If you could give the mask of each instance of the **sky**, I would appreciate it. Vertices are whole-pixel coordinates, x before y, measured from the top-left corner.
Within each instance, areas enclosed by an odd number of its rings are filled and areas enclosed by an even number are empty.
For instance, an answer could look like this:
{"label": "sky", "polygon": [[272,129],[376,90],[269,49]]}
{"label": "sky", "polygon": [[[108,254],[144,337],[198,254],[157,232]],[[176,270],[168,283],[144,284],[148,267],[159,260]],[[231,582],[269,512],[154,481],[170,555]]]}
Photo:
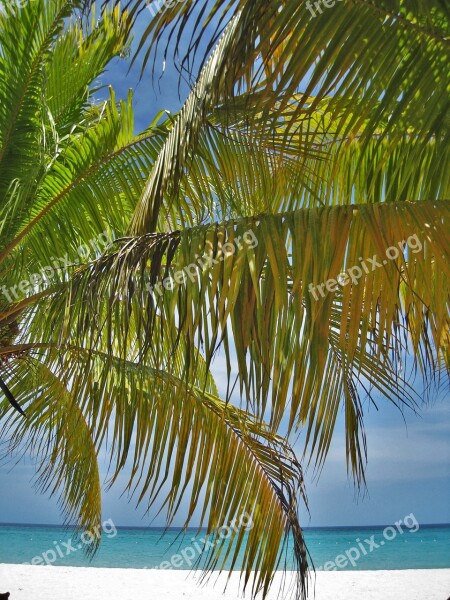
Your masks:
{"label": "sky", "polygon": [[[374,406],[365,405],[365,420],[368,443],[367,491],[358,495],[346,471],[343,415],[339,417],[335,434],[326,465],[319,478],[315,478],[310,470],[305,471],[310,514],[301,509],[301,521],[304,526],[388,525],[413,512],[420,524],[450,522],[450,405],[448,394],[442,393],[424,404],[418,415],[411,412],[402,413],[386,400],[378,399],[378,412]],[[169,59],[165,74],[158,82],[162,67],[162,60],[160,56],[156,66],[156,80],[147,72],[139,83],[139,63],[128,73],[129,62],[117,59],[102,79],[103,84],[112,83],[118,97],[126,97],[129,87],[135,90],[136,131],[144,130],[159,110],[166,109],[175,112],[181,107],[178,91],[179,76]],[[63,520],[55,500],[36,493],[32,483],[34,471],[30,461],[22,461],[12,469],[8,466],[0,466],[0,522],[58,524]],[[116,525],[147,526],[164,526],[164,515],[156,516],[156,511],[145,516],[143,509],[135,510],[135,503],[121,496],[125,480],[124,476],[113,489],[103,495],[103,518],[112,519]],[[224,359],[219,356],[213,367],[216,380],[222,393],[226,390]],[[145,13],[139,18],[138,31],[144,27],[150,18]],[[173,525],[180,527],[185,519],[182,509]],[[180,94],[185,95],[188,88],[183,83]],[[106,465],[102,465],[102,473],[106,478]],[[301,437],[297,449],[301,448]]]}

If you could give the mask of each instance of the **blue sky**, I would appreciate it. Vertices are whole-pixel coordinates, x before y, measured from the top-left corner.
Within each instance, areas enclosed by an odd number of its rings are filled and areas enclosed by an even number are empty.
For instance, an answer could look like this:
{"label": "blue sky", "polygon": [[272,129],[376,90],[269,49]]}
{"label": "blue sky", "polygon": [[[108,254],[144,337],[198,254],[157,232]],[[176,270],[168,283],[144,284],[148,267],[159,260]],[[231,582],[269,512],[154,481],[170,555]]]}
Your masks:
{"label": "blue sky", "polygon": [[[378,405],[380,410],[366,406],[366,427],[369,455],[367,474],[368,489],[365,495],[358,497],[346,473],[343,418],[340,417],[326,466],[319,479],[313,480],[311,472],[307,472],[307,487],[311,516],[304,511],[302,522],[306,526],[390,524],[413,512],[420,524],[450,522],[450,403],[444,393],[423,407],[418,417],[411,412],[403,415],[387,401],[380,399]],[[130,86],[135,90],[136,130],[143,130],[161,108],[176,111],[180,105],[178,90],[178,74],[169,60],[166,73],[159,83],[153,81],[149,72],[138,85],[139,63],[127,74],[129,63],[117,60],[108,73],[104,75],[103,82],[113,84],[118,97],[125,97]],[[35,493],[32,485],[33,469],[29,463],[21,462],[12,471],[6,466],[0,467],[0,522],[61,523],[61,517],[56,501]],[[134,504],[120,497],[123,490],[120,483],[104,496],[104,518],[112,518],[117,525],[164,525],[164,517],[160,516],[152,522],[155,512],[143,518],[143,510],[134,511]],[[221,390],[226,390],[224,361],[220,358],[215,362],[214,369]],[[147,23],[148,17],[145,13],[140,17],[139,29]],[[156,64],[156,76],[162,71],[162,59]],[[174,524],[181,525],[183,521],[183,510]],[[186,94],[187,87],[182,85],[182,94]]]}

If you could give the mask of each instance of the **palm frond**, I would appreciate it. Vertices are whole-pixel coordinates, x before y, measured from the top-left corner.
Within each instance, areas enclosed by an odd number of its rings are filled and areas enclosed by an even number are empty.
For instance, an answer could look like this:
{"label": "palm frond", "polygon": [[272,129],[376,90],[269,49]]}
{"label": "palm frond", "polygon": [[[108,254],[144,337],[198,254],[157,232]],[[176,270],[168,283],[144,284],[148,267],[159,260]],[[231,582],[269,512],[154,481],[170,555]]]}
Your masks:
{"label": "palm frond", "polygon": [[[262,418],[270,407],[270,421],[276,429],[290,404],[290,427],[308,425],[306,445],[311,444],[317,456],[325,457],[336,418],[339,399],[346,400],[348,442],[353,448],[350,464],[358,479],[363,476],[361,454],[354,436],[359,437],[362,411],[361,389],[374,388],[392,401],[414,403],[415,394],[399,370],[409,350],[423,376],[432,376],[448,365],[448,316],[449,296],[448,241],[446,231],[449,202],[392,203],[302,210],[280,215],[256,217],[169,234],[152,234],[119,242],[116,250],[75,274],[66,298],[59,294],[44,310],[52,316],[52,332],[45,326],[32,334],[38,339],[54,339],[61,343],[103,349],[125,357],[130,348],[138,348],[139,361],[169,370],[171,366],[154,351],[158,346],[159,317],[163,322],[169,344],[176,348],[182,339],[186,340],[184,366],[188,371],[194,367],[191,358],[196,346],[203,349],[208,368],[220,344],[232,339],[237,351],[240,388],[250,410]],[[349,273],[341,286],[337,282],[340,274]]]}
{"label": "palm frond", "polygon": [[[0,262],[4,261],[36,225],[66,194],[62,194],[60,179],[78,168],[78,176],[85,175],[86,163],[105,143],[114,144],[120,133],[130,136],[129,129],[133,126],[130,107],[124,108],[121,122],[116,108],[110,109],[106,125],[102,121],[102,105],[93,108],[88,100],[89,84],[103,71],[107,62],[125,48],[130,34],[130,23],[126,15],[117,10],[105,14],[84,41],[80,34],[80,25],[69,23],[67,33],[60,35],[75,6],[72,2],[49,3],[40,0],[28,3],[23,10],[30,13],[29,20],[23,15],[18,21],[22,26],[10,25],[0,39],[2,53],[0,68],[5,76],[3,93],[5,100],[0,120],[4,133],[0,141],[0,194],[5,197],[0,212],[0,231],[1,235]],[[21,51],[26,55],[17,75],[17,48],[31,37],[30,46],[36,45],[35,56],[26,45]],[[78,69],[71,70],[67,64],[63,65],[68,56]],[[14,79],[16,75],[26,81],[22,89]],[[10,91],[11,87],[22,95],[18,99]],[[9,148],[11,139],[18,148]],[[72,187],[77,182],[74,177],[70,183]],[[111,141],[111,130],[117,137]],[[14,13],[9,17],[15,25]]]}
{"label": "palm frond", "polygon": [[[43,364],[28,356],[8,361],[6,382],[14,396],[26,412],[26,419],[11,409],[5,401],[0,401],[0,413],[1,423],[0,436],[3,442],[0,456],[2,460],[16,460],[23,456],[31,457],[35,463],[36,473],[36,487],[40,492],[58,496],[61,509],[70,525],[76,524],[80,530],[95,532],[100,531],[101,519],[101,488],[96,451],[88,424],[68,391],[57,377]],[[101,539],[97,536],[89,551],[95,551]]]}
{"label": "palm frond", "polygon": [[[15,2],[7,5],[0,35],[0,46],[2,50],[0,61],[1,82],[0,87],[0,195],[7,198],[8,191],[15,188],[19,179],[24,198],[33,187],[35,180],[43,169],[43,154],[39,147],[42,124],[42,92],[45,76],[43,63],[51,52],[52,46],[64,27],[64,20],[69,17],[77,4],[71,0],[57,0],[52,3],[46,3],[42,0],[35,2],[29,2],[21,8]],[[2,238],[4,235],[4,223],[2,223]],[[7,217],[12,218],[11,212]]]}
{"label": "palm frond", "polygon": [[130,224],[130,232],[136,234],[155,231],[164,195],[168,190],[169,182],[178,182],[194,149],[207,114],[218,101],[221,87],[227,84],[233,86],[234,82],[228,71],[229,63],[223,61],[223,52],[235,37],[236,31],[240,26],[240,19],[237,17],[232,19],[209,60],[205,65],[199,78],[189,95],[172,128],[151,171]]}
{"label": "palm frond", "polygon": [[[174,223],[173,229],[186,227],[184,222],[177,223],[171,213],[186,215],[182,200],[188,197],[192,218],[184,219],[192,226],[200,224],[202,212],[208,207],[210,220],[224,221],[259,214],[274,214],[324,206],[439,199],[450,197],[450,182],[446,165],[450,157],[450,147],[433,138],[419,150],[414,136],[403,131],[394,131],[380,144],[379,138],[386,124],[381,124],[370,140],[363,144],[360,137],[346,139],[341,137],[330,109],[330,99],[325,99],[314,112],[307,108],[295,117],[297,98],[291,100],[278,119],[262,127],[260,96],[256,93],[252,98],[253,111],[244,110],[249,97],[214,108],[198,139],[195,156],[181,178],[180,192],[175,198],[168,194],[161,210],[160,221],[161,231],[164,219]],[[367,123],[363,123],[360,132],[362,136]],[[316,101],[310,98],[310,105]]]}
{"label": "palm frond", "polygon": [[[43,456],[43,447],[47,442],[46,426],[55,438],[52,448],[44,454],[51,459],[48,465],[40,467],[43,488],[54,493],[58,486],[65,485],[64,492],[68,497],[64,509],[83,528],[92,525],[94,508],[87,504],[94,499],[98,507],[99,488],[86,489],[95,457],[105,448],[105,439],[113,440],[105,450],[110,462],[110,486],[114,484],[126,467],[129,474],[126,489],[138,504],[144,503],[148,511],[162,495],[161,507],[166,509],[168,527],[172,523],[184,497],[189,501],[184,526],[189,525],[197,506],[202,505],[200,526],[206,523],[210,549],[204,557],[203,574],[227,568],[228,561],[235,565],[239,556],[243,556],[241,570],[244,589],[252,582],[252,594],[268,593],[274,572],[282,561],[287,561],[297,573],[297,597],[304,597],[306,589],[307,553],[298,517],[298,499],[305,500],[301,468],[289,444],[249,413],[221,400],[198,355],[198,374],[207,377],[201,388],[182,376],[183,362],[181,355],[170,372],[144,367],[137,362],[82,348],[72,347],[62,351],[47,347],[44,368],[42,348],[39,359],[27,359],[43,379],[39,394],[23,390],[30,385],[30,377],[24,382],[24,361],[11,361],[10,384],[29,414],[29,422],[23,424],[3,406],[4,427],[2,433],[11,437],[9,453],[29,438],[24,451]],[[252,526],[231,528],[231,537],[221,536],[223,526],[243,522]],[[79,506],[91,513],[82,512],[79,516],[73,511]],[[76,480],[65,476],[73,471],[77,472]],[[67,392],[65,382],[71,382]],[[92,457],[87,454],[92,447]]]}
{"label": "palm frond", "polygon": [[[145,66],[149,51],[158,47],[163,35],[179,38],[189,23],[193,24],[192,43],[186,57],[193,57],[212,19],[217,18],[219,23],[210,38],[208,49],[211,53],[174,127],[172,135],[153,170],[134,217],[131,232],[138,234],[156,231],[157,216],[170,177],[178,181],[183,170],[189,168],[189,159],[197,149],[199,134],[207,119],[207,110],[222,100],[231,111],[233,102],[242,91],[259,93],[258,105],[262,111],[262,127],[286,114],[286,104],[291,106],[285,129],[285,138],[289,144],[291,129],[304,111],[314,112],[327,98],[329,115],[333,122],[334,135],[345,141],[358,138],[360,160],[370,160],[367,146],[371,144],[378,155],[394,157],[406,133],[415,143],[402,174],[409,170],[411,180],[416,164],[428,164],[431,140],[436,146],[436,156],[448,156],[449,138],[449,109],[446,65],[450,59],[450,48],[448,10],[439,0],[411,5],[404,0],[388,0],[375,4],[367,0],[338,4],[313,18],[304,2],[299,4],[277,0],[250,2],[243,0],[233,4],[218,2],[211,6],[201,1],[162,7],[143,34],[141,45],[150,44],[143,61]],[[138,0],[127,3],[133,16],[143,7],[143,1]],[[250,101],[247,105],[249,119],[253,111]],[[310,142],[315,145],[318,139],[311,135]],[[435,164],[445,165],[445,160],[438,159]]]}

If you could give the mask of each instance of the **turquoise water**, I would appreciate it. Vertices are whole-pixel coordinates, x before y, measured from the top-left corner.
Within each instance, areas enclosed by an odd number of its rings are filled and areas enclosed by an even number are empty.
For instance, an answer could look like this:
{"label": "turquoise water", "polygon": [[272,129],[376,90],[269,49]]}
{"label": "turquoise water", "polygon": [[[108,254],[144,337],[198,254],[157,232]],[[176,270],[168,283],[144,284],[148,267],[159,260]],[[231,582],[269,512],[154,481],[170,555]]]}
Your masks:
{"label": "turquoise water", "polygon": [[[62,527],[44,526],[0,525],[0,563],[14,563],[53,564],[57,566],[80,566],[134,568],[164,568],[189,569],[198,557],[204,535],[190,529],[182,538],[177,530],[168,530],[163,537],[164,530],[157,528],[115,528],[113,524],[106,523],[101,548],[91,561],[85,551],[89,544],[89,538],[72,542],[70,532]],[[403,527],[403,533],[390,529],[385,531],[383,527],[363,528],[312,528],[304,531],[308,546],[316,568],[327,570],[381,570],[450,568],[450,525],[436,526],[413,526],[411,522],[409,528]]]}

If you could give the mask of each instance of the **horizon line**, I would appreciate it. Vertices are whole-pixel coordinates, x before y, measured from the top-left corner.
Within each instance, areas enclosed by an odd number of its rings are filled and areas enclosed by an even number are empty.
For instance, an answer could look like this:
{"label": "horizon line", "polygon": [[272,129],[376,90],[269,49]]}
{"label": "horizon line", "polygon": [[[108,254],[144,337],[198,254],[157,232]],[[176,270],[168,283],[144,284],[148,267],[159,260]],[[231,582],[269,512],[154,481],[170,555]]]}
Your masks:
{"label": "horizon line", "polygon": [[[113,525],[118,529],[145,530],[154,530],[175,531],[182,532],[183,530],[187,531],[198,530],[196,531],[206,530],[208,527],[190,526],[186,528],[182,527],[150,526],[122,525]],[[314,526],[306,526],[301,528],[305,531],[309,530],[336,529],[355,529],[362,528],[366,529],[379,528],[383,528],[393,525],[391,524],[370,524],[368,525],[336,525]],[[44,527],[67,529],[76,528],[76,524],[61,524],[39,523],[2,522],[0,522],[0,526]],[[439,523],[419,523],[420,527],[450,527],[450,522],[441,522]]]}

